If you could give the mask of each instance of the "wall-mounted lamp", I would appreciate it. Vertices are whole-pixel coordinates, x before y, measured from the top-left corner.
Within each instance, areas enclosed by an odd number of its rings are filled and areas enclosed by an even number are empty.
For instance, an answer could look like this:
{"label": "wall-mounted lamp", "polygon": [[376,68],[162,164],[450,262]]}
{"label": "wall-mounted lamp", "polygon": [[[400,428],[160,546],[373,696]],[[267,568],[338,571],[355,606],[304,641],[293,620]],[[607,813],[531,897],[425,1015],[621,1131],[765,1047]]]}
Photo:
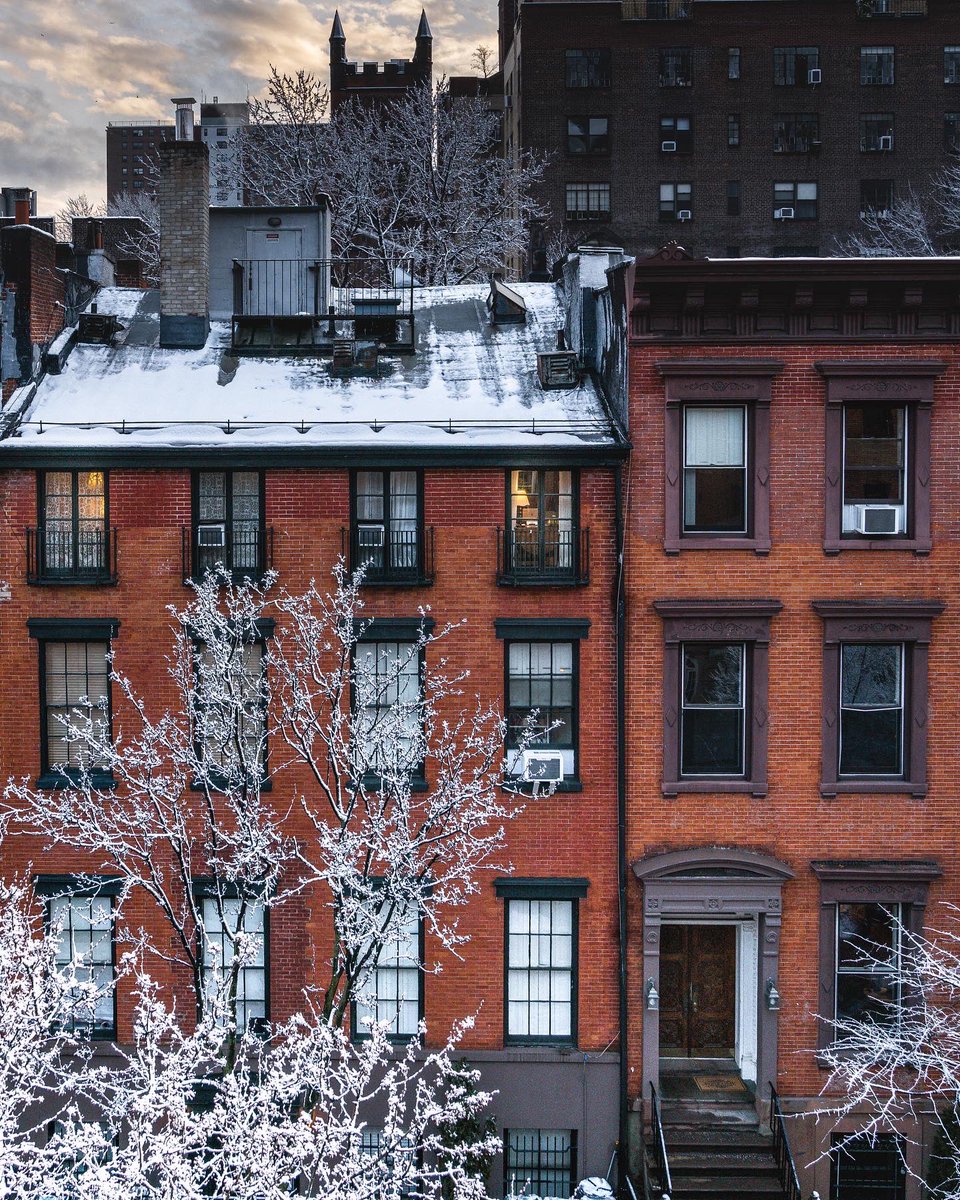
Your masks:
{"label": "wall-mounted lamp", "polygon": [[280,227],[282,223],[282,219],[277,216],[270,216],[267,221],[268,226],[273,228]]}
{"label": "wall-mounted lamp", "polygon": [[647,982],[645,991],[646,1009],[650,1011],[658,1011],[660,998],[654,980],[651,976]]}
{"label": "wall-mounted lamp", "polygon": [[781,1008],[782,999],[776,984],[775,980],[771,978],[767,980],[765,988],[765,994],[767,1009],[772,1012],[778,1012]]}

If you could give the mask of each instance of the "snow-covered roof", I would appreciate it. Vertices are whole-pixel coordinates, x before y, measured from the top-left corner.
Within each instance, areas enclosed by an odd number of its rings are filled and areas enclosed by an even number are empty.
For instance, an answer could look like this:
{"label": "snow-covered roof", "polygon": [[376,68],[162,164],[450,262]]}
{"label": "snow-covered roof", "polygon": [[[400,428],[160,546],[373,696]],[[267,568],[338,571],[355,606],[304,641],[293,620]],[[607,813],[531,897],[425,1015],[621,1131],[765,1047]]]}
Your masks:
{"label": "snow-covered roof", "polygon": [[526,324],[491,326],[486,305],[488,285],[415,289],[416,347],[414,354],[382,356],[377,375],[334,376],[329,357],[232,356],[229,324],[213,324],[205,346],[197,351],[159,348],[159,294],[115,288],[103,288],[95,300],[100,314],[116,314],[127,328],[114,346],[79,344],[73,348],[61,374],[45,377],[0,446],[0,455],[78,448],[131,449],[298,447],[403,447],[518,448],[614,446],[619,440],[596,385],[586,376],[577,388],[544,391],[538,383],[536,353],[555,349],[563,316],[553,284],[514,284],[527,306]]}

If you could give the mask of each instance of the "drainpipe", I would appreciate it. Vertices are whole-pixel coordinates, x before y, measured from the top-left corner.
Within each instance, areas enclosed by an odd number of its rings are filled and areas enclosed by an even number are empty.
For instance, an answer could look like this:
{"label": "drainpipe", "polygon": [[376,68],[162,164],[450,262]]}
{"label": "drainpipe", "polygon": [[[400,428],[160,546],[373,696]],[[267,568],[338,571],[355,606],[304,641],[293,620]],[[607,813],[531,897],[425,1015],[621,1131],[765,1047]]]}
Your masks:
{"label": "drainpipe", "polygon": [[616,720],[617,724],[618,900],[619,935],[619,1036],[620,1052],[619,1075],[618,1178],[621,1196],[628,1176],[628,1048],[627,935],[628,924],[627,901],[626,801],[626,744],[625,644],[626,632],[624,573],[625,526],[623,508],[623,464],[618,462],[615,468],[615,530],[617,553],[614,598],[616,653]]}

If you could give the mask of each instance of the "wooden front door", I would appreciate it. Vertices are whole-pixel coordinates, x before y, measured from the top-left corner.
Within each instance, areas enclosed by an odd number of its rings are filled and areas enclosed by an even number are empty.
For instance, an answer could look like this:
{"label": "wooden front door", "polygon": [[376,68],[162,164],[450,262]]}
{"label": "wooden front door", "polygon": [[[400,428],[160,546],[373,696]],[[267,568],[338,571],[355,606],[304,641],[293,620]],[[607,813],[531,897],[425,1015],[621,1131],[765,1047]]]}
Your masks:
{"label": "wooden front door", "polygon": [[662,925],[661,930],[660,971],[660,1049],[662,1055],[677,1057],[724,1057],[733,1055],[735,1018],[735,927],[727,925]]}

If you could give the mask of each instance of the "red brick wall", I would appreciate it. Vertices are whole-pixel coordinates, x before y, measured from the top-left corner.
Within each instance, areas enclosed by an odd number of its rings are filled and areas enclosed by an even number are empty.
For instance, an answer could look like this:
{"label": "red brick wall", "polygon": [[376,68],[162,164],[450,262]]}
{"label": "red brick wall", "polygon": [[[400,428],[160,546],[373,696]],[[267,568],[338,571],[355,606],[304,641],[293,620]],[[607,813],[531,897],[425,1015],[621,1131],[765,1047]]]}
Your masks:
{"label": "red brick wall", "polygon": [[[368,590],[368,613],[411,617],[425,603],[438,624],[465,618],[469,624],[453,633],[444,648],[452,667],[469,666],[468,690],[502,702],[504,654],[493,627],[495,617],[590,617],[590,636],[581,644],[580,753],[583,792],[530,802],[527,811],[510,826],[507,859],[521,876],[589,877],[591,886],[580,911],[580,1046],[588,1051],[605,1048],[617,1034],[616,737],[613,703],[614,642],[610,603],[613,573],[613,481],[610,472],[581,472],[581,523],[591,529],[591,582],[588,588],[497,588],[495,527],[504,523],[504,471],[426,470],[424,486],[426,525],[435,527],[436,583],[425,589]],[[36,523],[36,477],[33,471],[9,471],[2,479],[3,535],[0,541],[0,578],[12,582],[13,600],[0,606],[0,662],[5,680],[16,680],[17,702],[0,709],[0,777],[37,775],[39,750],[36,643],[27,636],[28,617],[107,616],[121,620],[116,663],[149,698],[155,712],[174,700],[163,663],[169,643],[167,605],[184,605],[190,594],[181,581],[181,526],[190,524],[189,471],[117,469],[110,472],[110,522],[118,528],[120,582],[116,588],[27,587],[24,577],[23,529]],[[482,881],[482,893],[461,915],[461,928],[472,937],[459,963],[427,941],[427,961],[442,961],[443,974],[425,979],[426,1015],[435,1041],[443,1038],[453,1018],[481,1009],[468,1045],[497,1048],[503,1036],[503,903],[493,895],[492,874]],[[341,528],[349,525],[349,477],[346,470],[269,470],[266,475],[266,519],[274,529],[274,561],[285,587],[302,589],[314,575],[322,584],[341,549]],[[318,975],[329,948],[330,917],[321,895],[311,895],[301,907],[282,907],[271,920],[272,1014],[282,1017],[297,1004],[301,984]],[[7,846],[7,866],[51,873],[76,869],[78,864],[64,850],[19,842]],[[284,781],[273,791],[274,802],[286,809],[293,785]],[[149,927],[160,928],[145,900],[134,911]],[[129,1034],[129,1004],[120,1004],[120,1037]]]}
{"label": "red brick wall", "polygon": [[[780,987],[779,1089],[786,1095],[814,1095],[824,1083],[811,1052],[817,1042],[819,885],[809,866],[810,859],[934,858],[941,864],[945,877],[931,889],[929,916],[936,917],[938,901],[960,901],[956,796],[960,773],[956,733],[960,718],[960,692],[955,683],[960,632],[957,585],[960,550],[955,516],[960,509],[960,349],[955,345],[765,345],[632,346],[631,353],[631,434],[634,445],[627,512],[628,680],[628,859],[632,862],[651,852],[706,845],[736,846],[772,854],[791,866],[797,878],[784,886]],[[947,611],[934,621],[930,651],[929,794],[921,801],[900,795],[820,797],[822,622],[810,607],[813,598],[940,598]],[[668,799],[661,796],[663,627],[650,602],[665,597],[714,598],[751,597],[779,598],[784,610],[771,621],[769,707],[769,789],[767,796],[690,794]],[[909,359],[932,358],[951,364],[935,385],[931,474],[933,552],[925,558],[904,550],[848,551],[831,558],[823,554],[825,382],[812,365],[819,359],[893,359],[899,354]],[[697,550],[669,557],[664,552],[664,384],[654,363],[683,356],[781,359],[786,365],[772,387],[770,495],[772,550],[767,558],[748,551]],[[640,1079],[641,980],[641,888],[631,879],[630,1061]]]}

